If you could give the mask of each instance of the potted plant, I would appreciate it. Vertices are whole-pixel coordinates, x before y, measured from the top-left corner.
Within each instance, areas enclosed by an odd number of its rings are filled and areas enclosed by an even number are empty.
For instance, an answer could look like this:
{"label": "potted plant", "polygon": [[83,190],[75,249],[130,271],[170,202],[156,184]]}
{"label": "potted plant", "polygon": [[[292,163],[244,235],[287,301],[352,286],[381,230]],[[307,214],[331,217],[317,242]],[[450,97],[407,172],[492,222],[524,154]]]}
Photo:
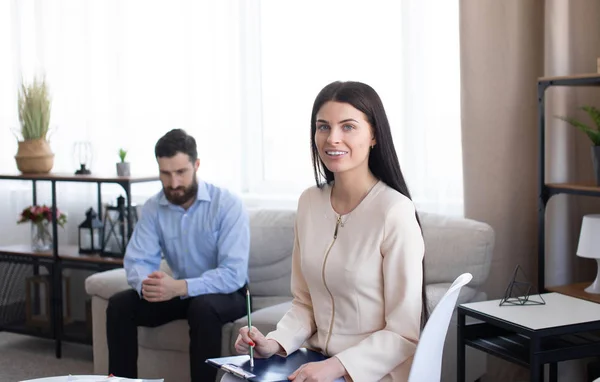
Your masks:
{"label": "potted plant", "polygon": [[595,127],[591,127],[582,122],[579,121],[574,118],[570,117],[557,116],[557,118],[562,120],[577,128],[588,136],[592,143],[591,149],[594,172],[597,186],[600,186],[600,110],[593,106],[583,106],[578,109],[586,112],[594,123]]}
{"label": "potted plant", "polygon": [[22,173],[49,173],[53,166],[54,157],[48,141],[51,102],[47,86],[45,80],[38,80],[36,77],[32,83],[27,85],[22,82],[18,97],[18,115],[20,123],[20,130],[17,136],[18,144],[18,150],[15,156],[17,167]]}
{"label": "potted plant", "polygon": [[119,161],[116,165],[117,169],[117,175],[120,176],[130,176],[130,163],[125,161],[127,153],[127,150],[121,148],[119,151],[120,163]]}

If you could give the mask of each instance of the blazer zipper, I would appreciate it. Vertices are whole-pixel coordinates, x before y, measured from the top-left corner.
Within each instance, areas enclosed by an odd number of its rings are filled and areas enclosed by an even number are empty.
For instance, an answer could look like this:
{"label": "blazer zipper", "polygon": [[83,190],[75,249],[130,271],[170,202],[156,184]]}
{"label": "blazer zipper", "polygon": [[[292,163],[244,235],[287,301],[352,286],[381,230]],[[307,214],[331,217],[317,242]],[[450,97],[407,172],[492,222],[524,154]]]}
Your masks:
{"label": "blazer zipper", "polygon": [[331,336],[331,334],[335,317],[335,302],[332,294],[327,285],[325,278],[325,268],[329,253],[331,249],[337,238],[338,232],[339,227],[341,222],[341,215],[339,215],[336,224],[334,232],[333,239],[327,250],[323,261],[322,272],[322,279],[325,287],[330,296],[331,301],[332,305],[332,314],[328,333],[325,345],[325,354],[329,355],[328,346]]}

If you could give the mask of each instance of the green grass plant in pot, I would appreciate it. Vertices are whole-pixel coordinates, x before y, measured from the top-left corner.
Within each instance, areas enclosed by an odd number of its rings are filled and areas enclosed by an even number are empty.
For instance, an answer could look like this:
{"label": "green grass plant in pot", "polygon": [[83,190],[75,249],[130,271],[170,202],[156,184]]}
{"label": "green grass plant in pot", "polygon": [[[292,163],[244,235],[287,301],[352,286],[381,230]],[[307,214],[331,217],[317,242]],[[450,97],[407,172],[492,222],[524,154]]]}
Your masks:
{"label": "green grass plant in pot", "polygon": [[578,109],[585,111],[589,115],[595,126],[593,127],[571,117],[557,116],[557,118],[562,120],[577,128],[588,136],[592,143],[591,149],[596,185],[600,186],[600,110],[593,106],[583,106]]}
{"label": "green grass plant in pot", "polygon": [[17,167],[22,173],[47,173],[51,171],[54,163],[54,155],[49,145],[48,138],[51,102],[46,81],[35,78],[31,84],[22,83],[18,96],[18,113],[20,124],[20,131],[17,135],[18,145],[18,150],[15,156]]}
{"label": "green grass plant in pot", "polygon": [[130,163],[126,161],[127,150],[121,148],[119,151],[119,156],[120,160],[121,161],[116,164],[117,174],[119,176],[130,176]]}

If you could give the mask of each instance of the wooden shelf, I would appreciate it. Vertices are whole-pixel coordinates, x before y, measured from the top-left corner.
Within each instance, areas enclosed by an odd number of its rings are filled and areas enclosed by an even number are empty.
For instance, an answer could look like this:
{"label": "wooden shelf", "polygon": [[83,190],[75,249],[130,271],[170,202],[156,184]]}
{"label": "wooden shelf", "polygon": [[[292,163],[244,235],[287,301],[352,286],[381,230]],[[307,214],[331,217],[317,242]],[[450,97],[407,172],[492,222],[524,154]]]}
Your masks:
{"label": "wooden shelf", "polygon": [[0,253],[3,253],[16,256],[37,257],[48,258],[52,258],[53,256],[52,252],[36,252],[31,250],[31,245],[19,244],[18,245],[0,246]]}
{"label": "wooden shelf", "polygon": [[80,254],[78,246],[70,245],[72,246],[63,246],[59,247],[59,257],[64,260],[71,260],[85,262],[101,263],[110,264],[116,264],[123,265],[123,258],[107,257],[102,256],[99,254]]}
{"label": "wooden shelf", "polygon": [[591,294],[584,291],[593,281],[588,281],[590,282],[585,282],[566,285],[549,287],[545,288],[549,291],[559,293],[570,296],[598,303],[600,303],[600,294]]}
{"label": "wooden shelf", "polygon": [[538,85],[542,84],[546,86],[600,86],[600,73],[587,73],[585,74],[581,74],[562,76],[554,76],[542,77],[538,78]]}
{"label": "wooden shelf", "polygon": [[[59,246],[59,257],[64,260],[104,264],[119,265],[123,264],[123,258],[108,257],[100,256],[100,254],[80,254],[78,246],[72,245],[65,245],[63,246]],[[0,253],[4,253],[19,256],[35,257],[52,258],[53,256],[52,251],[36,252],[32,251],[30,245],[18,244],[19,245],[0,246]]]}
{"label": "wooden shelf", "polygon": [[539,76],[538,81],[555,81],[559,80],[580,79],[596,79],[596,78],[600,80],[600,73],[583,73],[585,74],[580,74],[561,76],[550,76],[540,77]]}
{"label": "wooden shelf", "polygon": [[590,183],[586,184],[568,183],[548,183],[544,185],[550,189],[551,194],[560,194],[558,193],[574,194],[592,196],[600,196],[600,186],[595,185]]}
{"label": "wooden shelf", "polygon": [[68,173],[29,174],[24,174],[16,173],[14,174],[1,174],[0,179],[15,180],[28,180],[51,181],[82,182],[125,183],[133,183],[153,181],[159,180],[159,177],[155,175],[129,176],[121,176],[97,174],[85,175],[76,175]]}

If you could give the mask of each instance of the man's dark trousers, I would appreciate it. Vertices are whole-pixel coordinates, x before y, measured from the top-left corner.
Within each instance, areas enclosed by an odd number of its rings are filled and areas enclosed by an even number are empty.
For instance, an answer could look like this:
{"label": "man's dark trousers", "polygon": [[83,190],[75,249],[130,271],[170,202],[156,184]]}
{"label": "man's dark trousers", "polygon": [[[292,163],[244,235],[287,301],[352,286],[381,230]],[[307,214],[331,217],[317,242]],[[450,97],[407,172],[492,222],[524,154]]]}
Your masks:
{"label": "man's dark trousers", "polygon": [[231,294],[211,294],[182,299],[178,297],[164,302],[151,302],[141,299],[136,291],[132,289],[120,292],[109,299],[106,324],[109,355],[109,373],[119,377],[137,378],[138,337],[137,336],[137,326],[155,327],[179,319],[187,319],[189,324],[190,346],[189,351],[192,382],[211,382],[215,380],[217,369],[205,363],[206,358],[220,357],[221,350],[222,326],[226,323],[238,319],[246,314],[245,287]]}

